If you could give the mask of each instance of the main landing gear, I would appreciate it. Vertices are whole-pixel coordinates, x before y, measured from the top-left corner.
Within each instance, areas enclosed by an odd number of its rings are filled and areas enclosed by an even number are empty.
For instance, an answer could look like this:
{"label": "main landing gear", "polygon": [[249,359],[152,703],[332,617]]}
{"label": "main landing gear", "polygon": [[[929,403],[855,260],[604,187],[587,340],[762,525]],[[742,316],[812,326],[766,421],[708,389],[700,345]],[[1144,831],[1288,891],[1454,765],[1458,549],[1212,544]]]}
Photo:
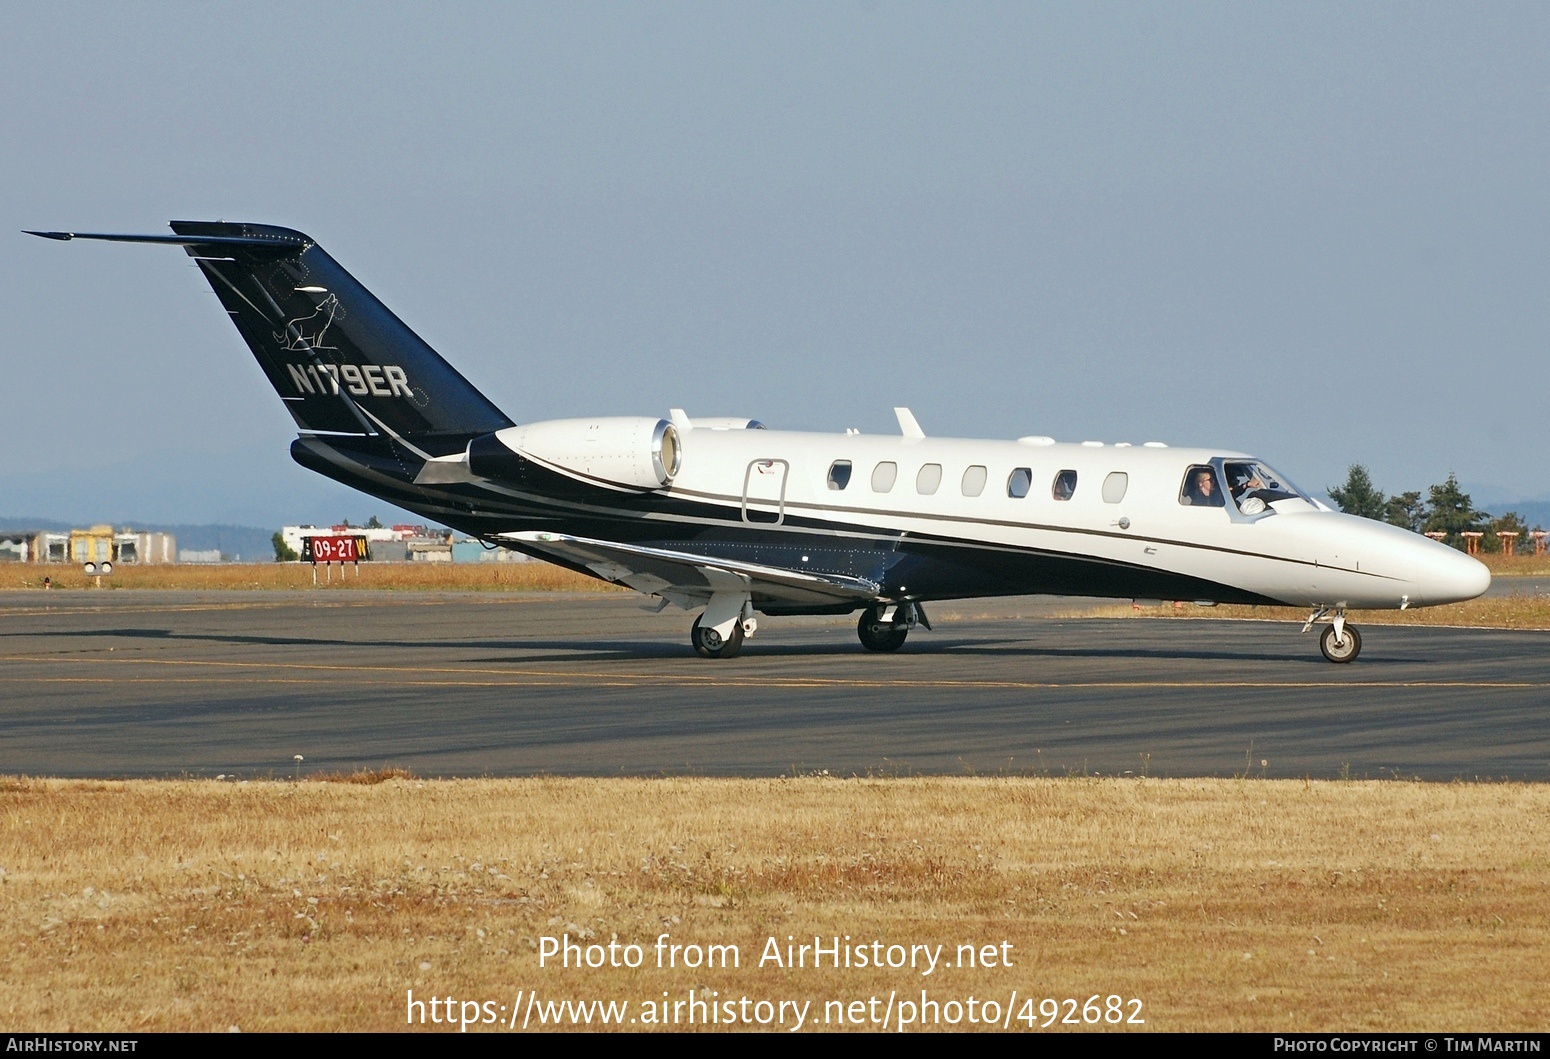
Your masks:
{"label": "main landing gear", "polygon": [[861,643],[867,650],[877,652],[890,652],[898,650],[904,643],[911,628],[918,624],[930,629],[930,624],[922,608],[915,603],[887,604],[880,603],[864,610],[858,622],[858,635]]}
{"label": "main landing gear", "polygon": [[718,592],[711,597],[704,612],[696,618],[691,629],[691,643],[699,657],[710,659],[731,659],[739,653],[746,638],[752,636],[758,627],[750,597],[746,593]]}
{"label": "main landing gear", "polygon": [[[757,621],[749,596],[731,593],[713,595],[704,612],[696,618],[691,629],[691,645],[700,657],[708,659],[731,659],[739,653],[744,643],[757,630]],[[930,630],[930,623],[919,604],[907,603],[877,603],[863,611],[858,624],[858,635],[865,649],[877,652],[896,652],[904,643],[910,630],[919,624]]]}
{"label": "main landing gear", "polygon": [[739,653],[745,640],[745,633],[740,623],[734,623],[728,635],[723,636],[719,629],[703,624],[703,616],[696,617],[691,630],[691,641],[697,654],[701,657],[708,659],[717,658],[726,659],[734,657]]}
{"label": "main landing gear", "polygon": [[1348,663],[1357,658],[1361,650],[1362,638],[1357,628],[1347,623],[1343,607],[1335,607],[1333,617],[1329,616],[1331,608],[1321,608],[1313,612],[1301,630],[1306,633],[1317,623],[1327,620],[1329,624],[1320,635],[1319,642],[1321,651],[1327,660],[1333,663]]}

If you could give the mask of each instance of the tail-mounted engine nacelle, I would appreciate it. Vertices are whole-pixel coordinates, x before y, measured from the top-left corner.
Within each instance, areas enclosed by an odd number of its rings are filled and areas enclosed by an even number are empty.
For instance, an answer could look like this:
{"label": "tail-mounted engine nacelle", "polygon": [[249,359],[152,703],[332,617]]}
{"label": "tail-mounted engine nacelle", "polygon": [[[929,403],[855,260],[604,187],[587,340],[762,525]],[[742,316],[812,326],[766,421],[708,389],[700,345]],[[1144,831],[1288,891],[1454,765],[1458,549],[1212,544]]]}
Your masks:
{"label": "tail-mounted engine nacelle", "polygon": [[600,484],[648,490],[666,487],[681,468],[681,451],[677,429],[667,420],[642,417],[611,417],[546,421],[511,427],[474,439],[468,450],[469,471],[476,476],[495,480],[524,481],[529,477],[522,461]]}

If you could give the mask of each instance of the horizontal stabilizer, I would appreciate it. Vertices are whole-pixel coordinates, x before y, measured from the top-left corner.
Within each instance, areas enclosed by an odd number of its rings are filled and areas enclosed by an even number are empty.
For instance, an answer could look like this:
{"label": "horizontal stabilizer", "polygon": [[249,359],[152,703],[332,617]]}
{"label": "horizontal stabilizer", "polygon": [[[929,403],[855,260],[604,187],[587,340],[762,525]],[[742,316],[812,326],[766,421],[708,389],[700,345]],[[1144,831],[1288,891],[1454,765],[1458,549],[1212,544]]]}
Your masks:
{"label": "horizontal stabilizer", "polygon": [[307,240],[298,236],[246,235],[239,236],[223,235],[190,236],[180,235],[96,233],[85,233],[23,230],[25,234],[61,241],[69,241],[79,239],[118,242],[201,246],[205,245],[254,249],[270,249],[286,251],[302,250],[311,245]]}

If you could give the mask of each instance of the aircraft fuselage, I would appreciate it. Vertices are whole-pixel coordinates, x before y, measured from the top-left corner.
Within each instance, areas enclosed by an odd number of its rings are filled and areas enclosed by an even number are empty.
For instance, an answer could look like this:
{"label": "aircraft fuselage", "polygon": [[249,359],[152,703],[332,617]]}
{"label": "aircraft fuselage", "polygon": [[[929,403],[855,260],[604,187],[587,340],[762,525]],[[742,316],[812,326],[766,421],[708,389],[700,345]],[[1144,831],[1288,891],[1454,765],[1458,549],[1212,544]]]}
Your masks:
{"label": "aircraft fuselage", "polygon": [[[297,444],[301,462],[381,497],[473,533],[543,552],[513,532],[551,531],[875,581],[880,599],[928,601],[990,595],[1042,593],[1208,602],[1389,609],[1454,602],[1478,596],[1490,583],[1484,566],[1462,553],[1402,529],[1331,511],[1302,496],[1272,502],[1256,515],[1243,515],[1227,490],[1221,507],[1181,503],[1183,482],[1189,468],[1260,462],[1247,454],[1207,449],[755,430],[695,429],[680,430],[681,468],[668,485],[644,491],[536,465],[529,482],[510,484],[469,475],[466,460],[445,462],[441,483],[384,485],[338,461],[320,465],[314,451],[330,442],[320,437]],[[1069,497],[1056,499],[1055,482],[1074,471]],[[848,481],[836,488],[832,468],[849,463]],[[768,610],[788,613],[801,608],[774,602]]]}

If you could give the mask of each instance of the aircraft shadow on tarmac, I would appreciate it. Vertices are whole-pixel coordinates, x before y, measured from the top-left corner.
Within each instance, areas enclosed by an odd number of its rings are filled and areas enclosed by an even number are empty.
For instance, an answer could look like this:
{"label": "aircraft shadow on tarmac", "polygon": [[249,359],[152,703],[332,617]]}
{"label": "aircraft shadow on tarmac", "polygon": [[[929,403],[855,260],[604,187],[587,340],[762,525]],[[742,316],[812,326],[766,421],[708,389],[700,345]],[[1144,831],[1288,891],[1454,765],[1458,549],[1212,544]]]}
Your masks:
{"label": "aircraft shadow on tarmac", "polygon": [[[761,659],[849,657],[885,662],[889,659],[905,660],[922,656],[942,656],[965,660],[975,657],[1005,659],[1014,657],[1083,660],[1117,659],[1229,663],[1239,666],[1263,664],[1315,664],[1326,670],[1330,665],[1316,654],[1311,658],[1299,653],[1274,653],[1261,651],[1187,650],[1157,648],[1120,648],[1096,646],[1089,648],[1059,648],[1034,646],[1024,641],[985,638],[913,642],[895,654],[877,655],[839,639],[831,643],[762,643],[745,647],[735,661],[705,664],[705,674],[734,673],[740,663]],[[522,650],[521,662],[564,662],[639,659],[686,659],[692,657],[691,648],[674,644],[613,642],[578,648],[575,641],[552,642],[525,640],[499,646]],[[513,662],[511,657],[495,656],[465,660],[493,664]],[[1378,662],[1427,662],[1427,658],[1373,659]],[[1208,674],[1218,676],[1225,672],[1242,671],[1216,667]],[[531,651],[554,651],[554,654],[535,654]]]}
{"label": "aircraft shadow on tarmac", "polygon": [[[0,636],[47,636],[53,638],[113,638],[227,644],[237,646],[330,647],[361,651],[381,649],[404,650],[432,650],[467,649],[519,651],[540,650],[564,652],[553,656],[522,654],[519,661],[554,661],[605,660],[619,658],[666,658],[692,656],[692,651],[687,645],[659,642],[610,641],[607,645],[576,640],[555,641],[509,640],[389,640],[377,638],[358,639],[179,632],[167,629],[120,628],[114,629],[71,630],[42,633],[0,633]],[[485,661],[512,662],[512,657],[504,656],[490,659],[461,659],[457,661]]]}
{"label": "aircraft shadow on tarmac", "polygon": [[[110,638],[217,643],[241,646],[336,647],[359,651],[383,648],[404,651],[459,649],[520,652],[519,657],[499,656],[458,660],[465,663],[549,663],[690,658],[689,646],[665,641],[607,641],[514,639],[494,640],[391,640],[180,632],[155,627],[57,631],[45,634],[4,633],[0,636],[41,635],[62,638]],[[930,655],[1017,657],[1082,660],[1147,660],[1236,664],[1283,664],[1329,668],[1317,652],[1303,651],[1301,641],[1283,651],[1265,651],[1246,644],[1244,649],[1091,645],[1080,647],[1042,646],[1014,637],[916,637],[896,658]],[[836,635],[834,640],[783,643],[768,641],[744,648],[744,659],[834,656],[872,657],[859,646]],[[1361,661],[1361,672],[1382,665],[1431,665],[1440,661],[1429,655],[1368,656]],[[703,663],[707,675],[737,666],[738,662]],[[1206,675],[1220,677],[1225,673],[1254,674],[1214,667]]]}

